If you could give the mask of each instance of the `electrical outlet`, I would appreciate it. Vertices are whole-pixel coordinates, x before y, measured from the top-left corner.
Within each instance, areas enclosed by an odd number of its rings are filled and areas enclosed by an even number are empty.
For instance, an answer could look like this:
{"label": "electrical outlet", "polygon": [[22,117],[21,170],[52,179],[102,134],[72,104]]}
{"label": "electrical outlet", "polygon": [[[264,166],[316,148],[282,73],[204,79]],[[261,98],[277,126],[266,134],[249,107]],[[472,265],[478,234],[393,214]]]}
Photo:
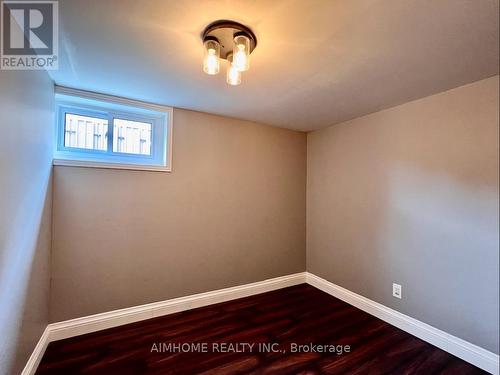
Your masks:
{"label": "electrical outlet", "polygon": [[402,289],[401,285],[393,283],[393,292],[392,290],[393,297],[395,297],[401,299],[402,297]]}

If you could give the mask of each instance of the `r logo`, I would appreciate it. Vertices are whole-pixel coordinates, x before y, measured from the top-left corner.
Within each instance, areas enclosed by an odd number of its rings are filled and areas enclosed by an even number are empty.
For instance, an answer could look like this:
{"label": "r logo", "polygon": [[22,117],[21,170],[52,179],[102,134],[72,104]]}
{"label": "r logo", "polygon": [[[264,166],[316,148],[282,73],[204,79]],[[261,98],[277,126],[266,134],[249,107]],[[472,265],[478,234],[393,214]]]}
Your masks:
{"label": "r logo", "polygon": [[[26,59],[23,61],[9,59],[7,61],[3,58],[14,57],[19,58],[32,56],[40,62],[40,58],[50,58],[55,61],[54,56],[57,55],[57,1],[26,1],[4,0],[1,5],[2,15],[2,68],[15,68],[12,64],[16,62],[20,62],[22,68],[35,68],[29,65],[30,60]],[[43,67],[47,69],[47,64]]]}

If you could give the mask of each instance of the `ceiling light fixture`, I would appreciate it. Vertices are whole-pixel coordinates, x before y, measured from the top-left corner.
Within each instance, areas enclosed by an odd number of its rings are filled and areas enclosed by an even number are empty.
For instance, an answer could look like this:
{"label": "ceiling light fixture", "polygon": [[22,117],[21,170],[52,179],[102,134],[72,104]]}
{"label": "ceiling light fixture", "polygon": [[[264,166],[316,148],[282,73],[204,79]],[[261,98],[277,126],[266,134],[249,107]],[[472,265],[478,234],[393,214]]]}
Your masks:
{"label": "ceiling light fixture", "polygon": [[202,34],[204,49],[203,69],[205,73],[212,75],[219,73],[220,67],[220,59],[224,59],[228,61],[227,74],[227,83],[231,85],[239,85],[241,82],[241,72],[248,70],[250,65],[250,54],[255,49],[257,42],[255,35],[250,28],[234,21],[224,20],[220,20],[212,23],[206,27]]}

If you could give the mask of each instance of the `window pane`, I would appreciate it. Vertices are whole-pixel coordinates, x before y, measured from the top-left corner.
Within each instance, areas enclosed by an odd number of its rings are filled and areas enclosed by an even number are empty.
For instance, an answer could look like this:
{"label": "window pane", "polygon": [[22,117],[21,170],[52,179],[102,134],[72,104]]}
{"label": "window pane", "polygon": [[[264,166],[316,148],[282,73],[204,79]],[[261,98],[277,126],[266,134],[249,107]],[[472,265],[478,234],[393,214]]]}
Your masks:
{"label": "window pane", "polygon": [[113,119],[113,152],[146,155],[151,155],[151,135],[152,125],[149,123],[120,119]]}
{"label": "window pane", "polygon": [[66,147],[107,151],[107,142],[108,120],[103,119],[67,113],[65,116],[65,133],[64,146]]}

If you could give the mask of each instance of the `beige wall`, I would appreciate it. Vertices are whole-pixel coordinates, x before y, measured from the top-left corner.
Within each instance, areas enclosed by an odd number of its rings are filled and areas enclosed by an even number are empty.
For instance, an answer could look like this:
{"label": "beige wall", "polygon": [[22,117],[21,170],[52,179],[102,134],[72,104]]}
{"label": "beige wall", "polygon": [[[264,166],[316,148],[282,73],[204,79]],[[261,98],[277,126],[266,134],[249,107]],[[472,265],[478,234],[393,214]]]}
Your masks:
{"label": "beige wall", "polygon": [[55,321],[252,282],[305,270],[305,226],[306,134],[207,114],[175,109],[174,114],[173,151],[173,173],[58,167],[54,171],[53,240],[51,306],[51,321]]}
{"label": "beige wall", "polygon": [[51,170],[53,135],[53,85],[46,72],[6,71],[0,70],[0,127],[1,131],[0,144],[0,374],[16,374],[20,373],[48,322],[49,286],[49,264],[51,233]]}
{"label": "beige wall", "polygon": [[[492,351],[498,353],[499,323],[498,173],[499,169],[498,76],[491,78],[308,134],[307,215],[307,270],[346,288]],[[403,284],[403,300],[392,298],[392,282]]]}

